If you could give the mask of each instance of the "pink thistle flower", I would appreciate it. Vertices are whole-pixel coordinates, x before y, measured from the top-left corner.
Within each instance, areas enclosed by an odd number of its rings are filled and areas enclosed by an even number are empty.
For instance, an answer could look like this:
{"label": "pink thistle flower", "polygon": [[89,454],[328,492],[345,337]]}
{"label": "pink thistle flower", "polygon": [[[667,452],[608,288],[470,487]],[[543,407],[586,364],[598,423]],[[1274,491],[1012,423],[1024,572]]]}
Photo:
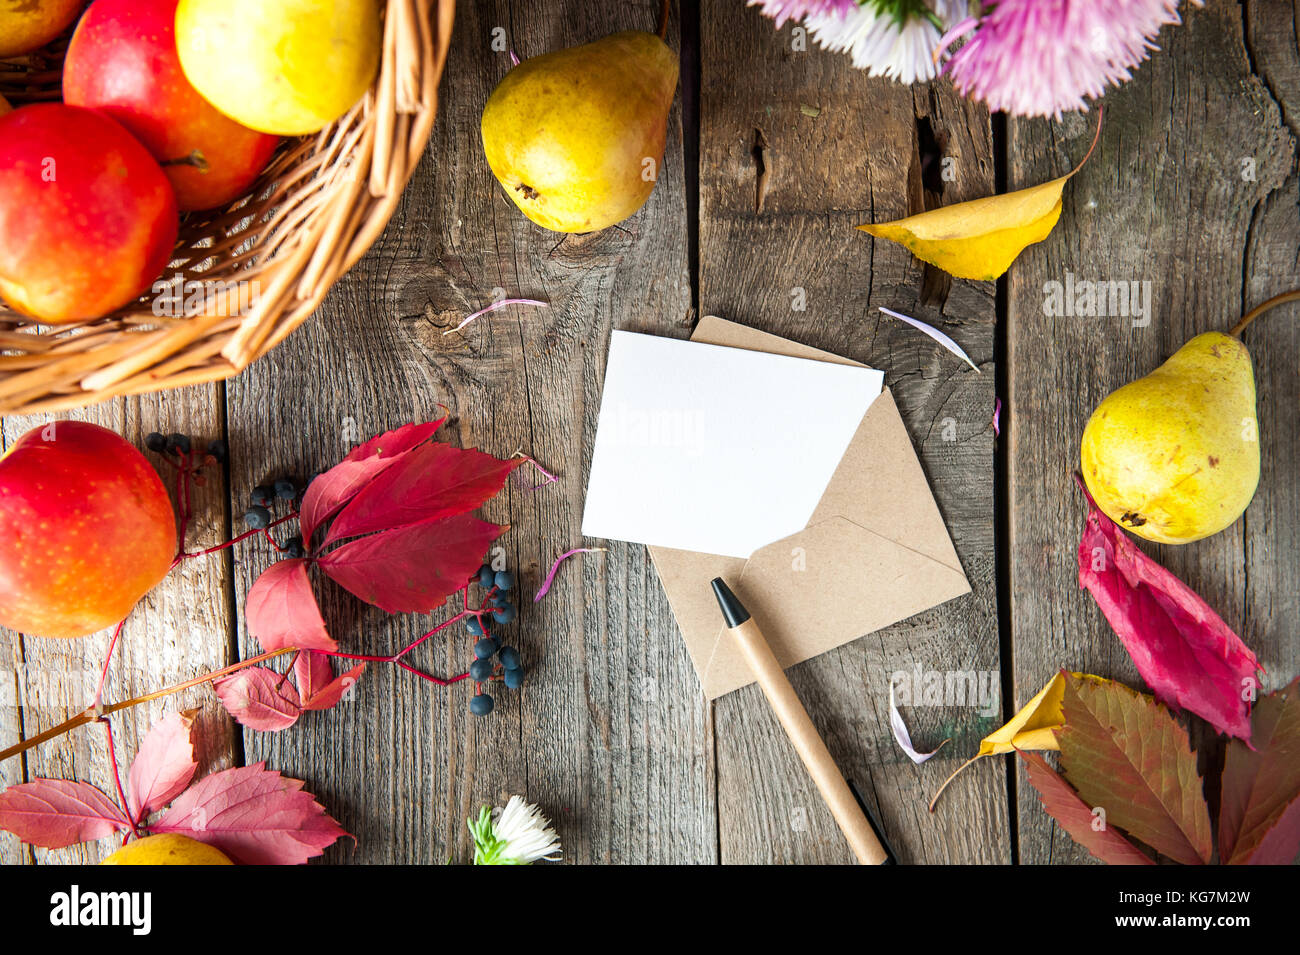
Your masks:
{"label": "pink thistle flower", "polygon": [[775,20],[775,26],[779,29],[788,19],[801,20],[807,16],[814,14],[820,15],[833,14],[843,16],[857,7],[857,0],[748,0],[748,6],[759,6],[762,14]]}
{"label": "pink thistle flower", "polygon": [[975,32],[944,66],[961,94],[986,101],[991,109],[1026,116],[1053,116],[1059,119],[1064,110],[1087,110],[1086,98],[1097,99],[1109,85],[1118,85],[1132,78],[1130,70],[1142,62],[1155,47],[1151,41],[1165,24],[1179,24],[1178,0],[997,0],[983,17],[958,24],[941,40],[940,53],[975,26]]}

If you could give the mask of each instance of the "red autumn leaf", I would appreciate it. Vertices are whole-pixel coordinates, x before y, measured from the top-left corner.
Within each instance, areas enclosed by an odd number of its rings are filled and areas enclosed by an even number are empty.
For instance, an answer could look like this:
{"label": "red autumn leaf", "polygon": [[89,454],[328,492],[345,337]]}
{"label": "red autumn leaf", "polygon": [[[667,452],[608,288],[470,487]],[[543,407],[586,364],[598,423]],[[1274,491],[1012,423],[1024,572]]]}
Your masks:
{"label": "red autumn leaf", "polygon": [[1085,805],[1105,810],[1107,823],[1116,826],[1177,862],[1191,865],[1208,863],[1214,850],[1208,810],[1187,733],[1163,704],[1113,681],[1095,682],[1066,673],[1062,706],[1064,727],[1056,731],[1062,771]]}
{"label": "red autumn leaf", "polygon": [[1294,680],[1287,688],[1263,697],[1253,711],[1253,750],[1236,739],[1229,744],[1223,769],[1219,835],[1220,860],[1226,864],[1291,864],[1300,852],[1300,680]]}
{"label": "red autumn leaf", "polygon": [[15,834],[21,841],[44,848],[58,848],[102,838],[116,831],[129,828],[130,823],[122,809],[99,789],[82,782],[47,779],[38,779],[31,782],[12,786],[0,793],[0,828]]}
{"label": "red autumn leaf", "polygon": [[1249,699],[1260,669],[1257,659],[1225,622],[1188,586],[1139,550],[1122,530],[1101,511],[1084,488],[1090,510],[1078,553],[1080,585],[1089,591],[1133,659],[1139,673],[1163,703],[1198,714],[1222,733],[1250,740]]}
{"label": "red autumn leaf", "polygon": [[192,741],[192,730],[198,710],[174,712],[153,725],[140,745],[129,771],[127,799],[131,818],[138,821],[165,806],[189,784],[198,768]]}
{"label": "red autumn leaf", "polygon": [[280,560],[270,566],[250,588],[246,602],[246,612],[249,631],[258,641],[264,650],[277,650],[291,647],[332,651],[337,649],[337,644],[329,635],[315,598],[307,572],[308,562],[305,558]]}
{"label": "red autumn leaf", "polygon": [[311,795],[303,790],[303,782],[266,770],[264,762],[250,766],[233,768],[205,777],[180,795],[166,812],[149,830],[153,833],[176,832],[214,846],[236,862],[247,865],[302,864],[321,853],[341,836],[348,835]]}
{"label": "red autumn leaf", "polygon": [[358,681],[366,666],[363,662],[336,679],[329,656],[320,653],[302,652],[295,661],[295,671],[300,699],[304,710],[322,710],[331,708],[339,702],[344,694]]}
{"label": "red autumn leaf", "polygon": [[213,683],[214,691],[231,716],[240,724],[259,731],[278,732],[294,724],[302,711],[296,688],[282,675],[266,667],[249,667]]}
{"label": "red autumn leaf", "polygon": [[522,458],[501,460],[475,449],[459,449],[443,443],[428,443],[403,456],[402,460],[376,477],[352,499],[331,525],[325,544],[342,539],[460,514],[475,509],[500,491],[508,475],[526,461]]}
{"label": "red autumn leaf", "polygon": [[308,651],[304,651],[297,654],[294,660],[294,673],[300,700],[309,700],[334,680],[335,676],[330,657],[325,654]]}
{"label": "red autumn leaf", "polygon": [[431,611],[444,604],[448,595],[462,588],[473,571],[480,566],[489,545],[507,529],[467,515],[456,516],[409,525],[347,542],[319,558],[318,565],[334,580],[360,598],[390,613]]}
{"label": "red autumn leaf", "polygon": [[1039,794],[1040,802],[1049,815],[1080,845],[1101,861],[1114,865],[1154,865],[1153,861],[1114,829],[1102,822],[1098,829],[1098,818],[1061,776],[1038,754],[1019,751],[1020,757],[1025,761],[1029,780]]}
{"label": "red autumn leaf", "polygon": [[407,425],[377,436],[354,449],[339,464],[313,479],[304,495],[300,516],[300,524],[303,542],[309,546],[315,530],[341,508],[370,481],[389,467],[402,456],[431,437],[446,419],[433,422]]}

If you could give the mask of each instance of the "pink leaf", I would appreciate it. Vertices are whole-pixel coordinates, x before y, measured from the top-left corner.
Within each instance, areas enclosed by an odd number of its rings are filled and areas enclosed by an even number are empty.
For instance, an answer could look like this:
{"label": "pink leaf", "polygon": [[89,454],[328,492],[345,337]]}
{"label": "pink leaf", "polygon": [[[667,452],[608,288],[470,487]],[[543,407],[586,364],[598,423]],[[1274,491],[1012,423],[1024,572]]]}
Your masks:
{"label": "pink leaf", "polygon": [[198,768],[194,755],[192,732],[197,709],[173,713],[154,724],[140,746],[129,771],[128,788],[128,808],[132,819],[141,820],[165,806],[189,784]]}
{"label": "pink leaf", "polygon": [[375,437],[354,449],[339,464],[313,479],[303,497],[300,520],[303,543],[309,547],[316,529],[341,508],[363,487],[402,456],[431,437],[446,419],[442,418],[434,422],[407,425]]}
{"label": "pink leaf", "polygon": [[264,762],[250,766],[233,768],[206,777],[180,795],[165,814],[150,829],[151,833],[177,832],[214,846],[237,862],[245,865],[302,864],[347,834],[303,788],[302,782],[265,769]]}
{"label": "pink leaf", "polygon": [[362,663],[338,677],[316,691],[311,697],[304,700],[303,706],[304,710],[324,710],[329,709],[338,704],[346,693],[357,683],[365,668],[365,663]]}
{"label": "pink leaf", "polygon": [[444,604],[448,595],[463,588],[471,573],[480,566],[489,545],[507,529],[467,515],[458,515],[438,520],[421,522],[350,541],[319,558],[319,566],[334,580],[360,598],[390,613],[429,612]]}
{"label": "pink leaf", "polygon": [[909,731],[896,703],[893,681],[891,679],[889,701],[889,716],[891,729],[898,745],[908,756],[914,764],[920,764],[926,761],[939,752],[950,739],[946,738],[930,752],[922,753],[915,749],[911,739]]}
{"label": "pink leaf", "polygon": [[[525,305],[539,307],[548,307],[549,303],[538,300],[523,298],[510,298],[497,301],[469,315],[456,326],[443,332],[444,337],[463,329],[476,319],[485,314],[493,312],[509,305]],[[517,66],[518,60],[514,58],[514,54],[511,50],[511,56]]]}
{"label": "pink leaf", "polygon": [[366,666],[362,663],[336,679],[329,657],[324,654],[305,652],[300,654],[295,662],[295,673],[298,683],[298,688],[303,710],[323,710],[331,708],[339,702],[343,696],[359,679]]}
{"label": "pink leaf", "polygon": [[278,732],[294,724],[302,711],[296,688],[282,675],[266,667],[251,667],[239,671],[213,684],[214,691],[232,717],[242,725],[258,731]]}
{"label": "pink leaf", "polygon": [[1247,694],[1256,684],[1259,661],[1223,620],[1188,586],[1139,550],[1114,522],[1101,512],[1084,487],[1090,510],[1078,553],[1080,585],[1089,591],[1129,653],[1140,674],[1159,699],[1174,708],[1184,708],[1204,718],[1219,731],[1248,741],[1251,734]]}
{"label": "pink leaf", "polygon": [[473,510],[499,492],[510,472],[526,462],[523,458],[501,460],[475,449],[459,449],[443,443],[427,443],[403,456],[402,460],[376,477],[352,499],[331,525],[326,543],[346,538],[451,516]]}
{"label": "pink leaf", "polygon": [[560,567],[564,560],[573,555],[580,553],[605,552],[608,548],[588,548],[580,547],[571,549],[561,554],[555,561],[547,574],[534,598],[534,603],[538,602],[547,594]]}
{"label": "pink leaf", "polygon": [[32,782],[12,786],[0,793],[0,828],[17,835],[21,841],[44,848],[60,848],[79,843],[95,840],[131,826],[122,809],[99,789],[81,782],[47,779],[38,779]]}
{"label": "pink leaf", "polygon": [[335,676],[330,657],[326,654],[307,651],[303,651],[297,655],[294,661],[294,671],[300,700],[309,700],[334,680]]}
{"label": "pink leaf", "polygon": [[249,631],[257,639],[264,650],[277,650],[291,647],[332,651],[337,649],[337,643],[330,637],[318,607],[307,572],[308,561],[302,558],[280,560],[270,566],[250,588],[246,602],[246,612]]}

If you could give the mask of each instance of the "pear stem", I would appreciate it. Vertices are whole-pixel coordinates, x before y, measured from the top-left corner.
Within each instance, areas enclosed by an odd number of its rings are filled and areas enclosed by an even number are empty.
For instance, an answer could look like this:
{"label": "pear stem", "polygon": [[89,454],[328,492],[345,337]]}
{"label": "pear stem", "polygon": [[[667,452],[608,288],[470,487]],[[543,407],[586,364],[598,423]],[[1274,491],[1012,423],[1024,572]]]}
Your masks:
{"label": "pear stem", "polygon": [[666,36],[670,10],[670,0],[663,0],[661,10],[658,29],[658,35],[661,40],[666,40]]}
{"label": "pear stem", "polygon": [[1300,301],[1300,289],[1294,289],[1269,299],[1248,312],[1244,315],[1228,334],[1238,338],[1244,330],[1260,315],[1279,305],[1294,301]]}

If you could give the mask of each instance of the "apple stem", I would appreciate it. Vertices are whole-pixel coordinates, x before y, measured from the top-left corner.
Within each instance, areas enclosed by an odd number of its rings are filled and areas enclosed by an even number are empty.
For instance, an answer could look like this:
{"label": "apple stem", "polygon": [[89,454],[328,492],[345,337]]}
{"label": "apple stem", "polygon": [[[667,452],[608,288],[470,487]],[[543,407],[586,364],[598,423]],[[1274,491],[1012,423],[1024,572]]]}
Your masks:
{"label": "apple stem", "polygon": [[1270,298],[1245,314],[1234,327],[1227,334],[1238,338],[1242,333],[1257,317],[1279,305],[1294,301],[1300,300],[1300,289],[1293,289]]}

